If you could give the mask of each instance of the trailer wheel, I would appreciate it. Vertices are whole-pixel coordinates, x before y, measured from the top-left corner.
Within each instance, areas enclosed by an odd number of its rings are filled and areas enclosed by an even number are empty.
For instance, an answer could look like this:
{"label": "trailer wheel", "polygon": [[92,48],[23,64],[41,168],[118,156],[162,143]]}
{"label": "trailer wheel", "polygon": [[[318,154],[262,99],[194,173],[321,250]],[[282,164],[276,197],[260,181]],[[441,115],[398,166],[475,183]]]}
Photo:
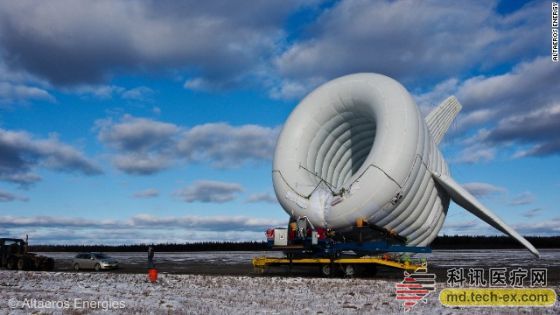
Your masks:
{"label": "trailer wheel", "polygon": [[367,266],[365,270],[367,276],[370,277],[375,277],[377,273],[377,266],[375,265],[369,265],[371,266]]}
{"label": "trailer wheel", "polygon": [[9,258],[7,262],[6,267],[8,270],[12,270],[16,268],[16,263],[14,259],[13,258]]}
{"label": "trailer wheel", "polygon": [[333,269],[331,265],[329,264],[325,264],[321,266],[321,272],[323,276],[328,277],[332,276],[333,272]]}
{"label": "trailer wheel", "polygon": [[355,276],[357,273],[356,266],[351,264],[348,264],[343,266],[343,271],[345,276],[350,278]]}
{"label": "trailer wheel", "polygon": [[54,268],[55,263],[54,259],[50,258],[47,260],[46,269],[47,271],[51,271],[55,269]]}

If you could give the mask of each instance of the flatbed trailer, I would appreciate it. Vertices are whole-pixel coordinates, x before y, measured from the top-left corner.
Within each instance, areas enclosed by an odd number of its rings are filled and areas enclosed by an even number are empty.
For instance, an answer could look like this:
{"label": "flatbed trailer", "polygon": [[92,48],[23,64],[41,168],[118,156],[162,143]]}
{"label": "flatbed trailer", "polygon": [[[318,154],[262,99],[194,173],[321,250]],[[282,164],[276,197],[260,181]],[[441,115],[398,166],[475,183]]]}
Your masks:
{"label": "flatbed trailer", "polygon": [[406,239],[382,228],[367,223],[362,220],[358,221],[350,234],[337,236],[333,231],[313,227],[306,217],[300,217],[289,224],[289,228],[276,228],[267,230],[266,234],[269,247],[271,251],[282,251],[286,257],[253,257],[252,262],[253,266],[261,271],[274,266],[318,266],[324,276],[333,276],[338,269],[345,275],[350,277],[365,271],[371,275],[376,273],[377,266],[385,266],[413,272],[420,268],[425,267],[425,260],[419,259],[411,259],[409,254],[424,253],[431,253],[431,247],[415,246],[406,245]]}
{"label": "flatbed trailer", "polygon": [[365,271],[371,275],[374,275],[378,266],[383,266],[395,268],[413,272],[424,266],[425,261],[419,260],[400,260],[385,256],[371,257],[367,256],[363,257],[317,258],[312,257],[304,258],[290,258],[284,257],[282,258],[262,256],[253,258],[252,263],[254,267],[265,271],[268,267],[277,266],[319,266],[321,271],[324,276],[331,276],[335,274],[337,269],[341,271],[346,276],[350,277],[354,276],[360,271]]}

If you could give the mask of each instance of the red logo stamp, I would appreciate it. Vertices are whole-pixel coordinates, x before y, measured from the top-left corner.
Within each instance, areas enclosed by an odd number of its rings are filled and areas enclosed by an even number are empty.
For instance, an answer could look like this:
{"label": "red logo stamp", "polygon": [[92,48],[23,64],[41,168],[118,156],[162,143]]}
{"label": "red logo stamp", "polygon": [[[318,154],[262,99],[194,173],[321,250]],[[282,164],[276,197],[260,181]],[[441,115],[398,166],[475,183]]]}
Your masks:
{"label": "red logo stamp", "polygon": [[427,272],[427,264],[425,263],[413,273],[405,271],[403,280],[395,285],[396,293],[396,300],[402,301],[405,312],[409,311],[420,301],[427,303],[426,297],[430,294],[429,293],[435,290],[435,282],[436,275]]}

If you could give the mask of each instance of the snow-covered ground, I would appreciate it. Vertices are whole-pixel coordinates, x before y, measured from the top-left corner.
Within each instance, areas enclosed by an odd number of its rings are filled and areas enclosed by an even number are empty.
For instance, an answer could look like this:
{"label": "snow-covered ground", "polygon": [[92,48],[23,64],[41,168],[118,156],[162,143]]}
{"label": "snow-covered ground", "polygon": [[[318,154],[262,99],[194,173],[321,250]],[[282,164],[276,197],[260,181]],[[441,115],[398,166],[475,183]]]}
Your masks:
{"label": "snow-covered ground", "polygon": [[[156,261],[174,263],[180,263],[199,262],[203,261],[212,264],[227,264],[250,263],[252,258],[256,256],[271,256],[280,257],[284,254],[279,251],[207,251],[205,252],[156,252],[155,257]],[[145,263],[147,259],[147,252],[111,252],[107,254],[123,263]],[[72,252],[40,252],[38,254],[54,258],[57,261],[71,260],[76,254]]]}
{"label": "snow-covered ground", "polygon": [[[426,257],[430,265],[445,267],[450,266],[455,267],[459,265],[464,266],[492,266],[496,265],[501,266],[519,266],[560,267],[560,249],[540,249],[541,257],[537,259],[529,251],[522,249],[490,249],[488,250],[435,250],[429,254],[418,254],[417,257]],[[203,261],[212,264],[227,264],[250,263],[251,259],[256,256],[274,256],[279,257],[283,255],[280,251],[235,251],[231,252],[223,251],[217,251],[215,252],[156,252],[155,259],[160,262],[179,263],[199,262]],[[108,254],[123,263],[145,263],[148,254],[144,252],[115,252]],[[51,257],[58,261],[68,261],[72,259],[76,253],[66,252],[47,252],[39,254]]]}
{"label": "snow-covered ground", "polygon": [[[34,312],[82,314],[131,313],[180,314],[184,313],[203,314],[251,314],[255,313],[284,314],[302,313],[313,314],[361,313],[380,314],[399,314],[403,312],[399,302],[395,300],[394,281],[370,279],[343,279],[225,276],[161,274],[157,283],[153,284],[147,281],[147,276],[142,274],[41,272],[19,272],[1,270],[0,275],[0,313],[26,314]],[[437,297],[443,284],[439,283],[437,291],[430,294],[427,298],[427,304],[418,304],[412,309],[411,314],[560,314],[558,303],[552,308],[446,308],[440,304]],[[92,301],[98,304],[92,308]],[[90,308],[82,308],[89,303]]]}

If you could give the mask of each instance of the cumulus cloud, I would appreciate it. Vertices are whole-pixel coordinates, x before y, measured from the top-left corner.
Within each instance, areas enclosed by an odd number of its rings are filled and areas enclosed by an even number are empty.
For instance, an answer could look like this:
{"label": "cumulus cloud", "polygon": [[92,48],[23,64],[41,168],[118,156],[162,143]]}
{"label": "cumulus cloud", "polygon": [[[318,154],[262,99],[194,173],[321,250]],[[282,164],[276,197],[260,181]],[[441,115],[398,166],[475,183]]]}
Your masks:
{"label": "cumulus cloud", "polygon": [[479,219],[473,219],[471,220],[453,221],[447,220],[444,224],[440,233],[438,234],[443,235],[466,234],[471,234],[475,235],[480,234],[482,226]]}
{"label": "cumulus cloud", "polygon": [[[554,83],[560,79],[560,74],[556,71],[552,71],[548,58],[542,57],[530,62],[520,64],[510,72],[502,75],[485,78],[475,78],[467,80],[459,91],[466,104],[474,108],[491,106],[495,109],[489,110],[481,109],[471,113],[493,113],[481,118],[491,119],[499,114],[500,119],[496,125],[481,141],[492,146],[514,142],[524,145],[531,145],[529,149],[517,153],[516,157],[529,156],[542,156],[560,153],[560,143],[555,135],[560,131],[560,104],[556,103],[560,95],[560,91],[554,87]],[[484,119],[479,119],[478,123],[484,122]]]}
{"label": "cumulus cloud", "polygon": [[136,87],[125,91],[121,94],[123,99],[139,101],[143,101],[148,99],[154,94],[154,90],[148,87],[144,86],[139,86],[141,87]]}
{"label": "cumulus cloud", "polygon": [[281,220],[277,220],[266,218],[258,218],[243,216],[175,216],[163,217],[146,214],[139,214],[127,219],[119,220],[96,220],[77,217],[47,216],[0,216],[0,227],[5,228],[25,227],[32,228],[92,228],[113,229],[115,228],[124,229],[150,227],[157,228],[195,228],[199,230],[219,230],[226,231],[241,230],[262,231],[271,224],[278,224],[285,223]]}
{"label": "cumulus cloud", "polygon": [[98,120],[96,124],[99,129],[98,138],[100,141],[114,148],[127,151],[145,151],[168,144],[172,140],[171,138],[180,129],[172,124],[142,118],[138,118],[127,115],[125,115],[120,122],[115,123],[110,119]]}
{"label": "cumulus cloud", "polygon": [[226,167],[236,167],[248,161],[268,160],[271,158],[279,131],[279,128],[272,128],[255,125],[245,125],[237,127],[224,123],[210,123],[196,126],[186,131],[182,134],[177,146],[179,154],[192,161],[209,161],[213,166],[221,168]]}
{"label": "cumulus cloud", "polygon": [[556,88],[555,82],[560,78],[560,76],[554,68],[550,66],[550,61],[548,56],[541,56],[529,61],[522,62],[514,66],[512,70],[503,74],[488,76],[478,76],[470,78],[461,83],[457,91],[457,95],[462,101],[468,110],[484,108],[500,107],[505,113],[531,109],[536,105],[540,107],[549,104],[557,100],[560,93]]}
{"label": "cumulus cloud", "polygon": [[119,220],[93,220],[76,217],[24,216],[0,216],[0,227],[10,235],[22,235],[29,234],[35,244],[66,244],[70,243],[117,244],[167,242],[210,241],[223,241],[264,240],[263,232],[266,228],[285,224],[284,220],[280,220],[268,218],[259,218],[243,216],[175,216],[163,217],[146,214],[139,214],[130,218]]}
{"label": "cumulus cloud", "polygon": [[[295,42],[274,61],[285,85],[294,86],[294,82],[324,81],[342,75],[355,72],[377,72],[386,74],[406,83],[414,84],[457,76],[468,68],[488,69],[508,62],[512,59],[546,53],[547,42],[543,34],[548,32],[546,26],[537,16],[546,15],[549,9],[544,3],[529,3],[521,10],[507,14],[496,13],[495,5],[474,1],[458,3],[395,1],[375,1],[358,0],[337,2],[331,9],[325,10],[308,30],[304,39]],[[401,21],[414,21],[413,28]]]}
{"label": "cumulus cloud", "polygon": [[[353,72],[374,71],[388,74],[416,88],[412,91],[424,115],[448,96],[455,94],[464,106],[450,133],[464,132],[473,127],[488,125],[488,133],[463,148],[452,161],[459,163],[475,163],[493,160],[503,146],[512,142],[526,147],[515,153],[515,157],[552,155],[560,152],[560,142],[557,138],[559,123],[557,101],[560,97],[560,90],[555,87],[560,77],[560,73],[551,65],[549,56],[543,56],[544,51],[534,48],[530,38],[545,25],[529,14],[546,10],[543,3],[529,3],[521,10],[504,15],[495,13],[494,8],[486,4],[471,2],[463,5],[469,8],[467,20],[481,22],[469,25],[457,24],[453,16],[466,14],[458,6],[427,3],[346,1],[339,3],[323,14],[309,31],[311,35],[308,40],[297,41],[275,61],[285,83],[271,91],[273,97],[282,94],[298,97],[320,83],[335,76]],[[479,66],[486,71],[493,66],[488,63],[511,63],[512,60],[523,60],[503,74],[473,76],[462,79],[462,68]],[[400,21],[403,15],[412,14],[423,17],[415,20],[415,29],[403,31]],[[423,90],[427,83],[437,78],[444,78],[428,90]],[[448,41],[447,36],[456,37],[457,33],[465,39]],[[458,49],[464,52],[458,57],[453,51],[462,45],[469,46]]]}
{"label": "cumulus cloud", "polygon": [[234,183],[206,180],[201,180],[195,182],[191,185],[175,192],[174,195],[186,202],[205,202],[222,203],[234,200],[237,196],[237,194],[243,191],[243,187],[239,183]]}
{"label": "cumulus cloud", "polygon": [[485,140],[492,143],[516,142],[520,144],[530,145],[530,148],[517,152],[515,157],[536,156],[545,156],[560,153],[560,139],[558,136],[560,133],[560,102],[540,109],[512,115],[501,119],[495,129],[490,132]]}
{"label": "cumulus cloud", "polygon": [[560,235],[560,217],[554,218],[542,221],[530,223],[522,223],[513,225],[513,228],[522,233],[526,235]]}
{"label": "cumulus cloud", "polygon": [[247,198],[246,202],[249,203],[257,203],[261,202],[272,203],[277,203],[277,200],[274,194],[268,193],[254,193],[256,194],[252,194]]}
{"label": "cumulus cloud", "polygon": [[4,202],[21,201],[27,201],[30,200],[26,197],[21,196],[5,191],[0,190],[0,202]]}
{"label": "cumulus cloud", "polygon": [[119,95],[125,92],[126,90],[125,88],[120,86],[114,85],[105,85],[101,84],[95,85],[88,85],[80,84],[82,85],[75,86],[71,89],[67,88],[63,88],[62,90],[68,93],[73,93],[85,98],[86,97],[93,97],[97,99],[105,100],[113,98],[114,95]]}
{"label": "cumulus cloud", "polygon": [[219,90],[223,90],[234,87],[239,84],[240,78],[238,77],[229,79],[229,80],[225,79],[218,81],[209,79],[202,77],[197,77],[189,79],[184,83],[183,87],[190,90],[197,91],[206,91],[206,92]]}
{"label": "cumulus cloud", "polygon": [[281,220],[273,220],[266,218],[258,218],[243,216],[222,216],[204,217],[196,216],[174,217],[157,217],[146,214],[134,216],[131,221],[134,226],[168,227],[191,228],[195,228],[201,230],[219,230],[223,231],[234,230],[241,230],[262,231],[271,225],[285,223]]}
{"label": "cumulus cloud", "polygon": [[2,59],[0,53],[0,107],[7,108],[14,104],[26,104],[31,101],[41,101],[56,102],[56,98],[49,93],[44,82],[41,82],[23,71],[10,70]]}
{"label": "cumulus cloud", "polygon": [[462,185],[462,186],[472,194],[477,197],[485,197],[496,194],[505,192],[506,190],[505,189],[501,187],[495,186],[491,184],[479,182],[469,182],[471,183],[466,183]]}
{"label": "cumulus cloud", "polygon": [[533,209],[532,209],[525,211],[522,215],[527,218],[532,218],[540,214],[543,210],[542,208],[535,208]]}
{"label": "cumulus cloud", "polygon": [[159,196],[159,192],[157,189],[153,188],[149,188],[144,190],[136,192],[133,195],[134,198],[146,199],[149,198],[154,198]]}
{"label": "cumulus cloud", "polygon": [[53,170],[67,172],[76,172],[88,175],[96,175],[101,173],[101,169],[93,162],[84,156],[83,153],[73,147],[61,142],[54,136],[44,139],[36,139],[26,132],[0,129],[0,166],[0,180],[12,182],[25,186],[32,184],[40,180],[41,177],[32,172],[37,168],[42,167]]}
{"label": "cumulus cloud", "polygon": [[465,163],[470,164],[489,161],[495,158],[496,153],[496,149],[488,146],[484,144],[474,144],[476,145],[469,146],[462,150],[452,161],[456,163]]}
{"label": "cumulus cloud", "polygon": [[532,203],[535,201],[535,197],[532,193],[528,192],[524,192],[519,195],[513,198],[509,203],[510,205],[515,206],[527,205]]}
{"label": "cumulus cloud", "polygon": [[96,129],[98,129],[98,139],[102,142],[118,152],[113,158],[113,163],[118,169],[131,174],[152,174],[169,166],[174,154],[174,138],[180,130],[176,125],[142,118],[138,118],[126,115],[119,122],[115,122],[111,119],[98,120],[96,123]]}
{"label": "cumulus cloud", "polygon": [[114,156],[113,161],[113,165],[118,169],[128,174],[135,175],[150,175],[163,170],[169,167],[171,163],[168,157],[162,155],[142,152],[144,153],[127,153]]}
{"label": "cumulus cloud", "polygon": [[122,227],[129,225],[129,223],[112,220],[95,220],[73,217],[65,217],[59,216],[55,217],[49,216],[12,216],[8,215],[6,216],[0,216],[0,226],[4,228],[23,227],[27,227],[70,228],[100,227],[101,226],[109,228]]}
{"label": "cumulus cloud", "polygon": [[275,43],[283,38],[282,26],[287,16],[303,4],[299,1],[252,1],[244,4],[227,1],[213,1],[209,4],[196,1],[168,1],[164,3],[151,1],[137,2],[89,1],[67,1],[61,0],[48,3],[38,3],[31,1],[3,2],[0,8],[0,43],[4,60],[12,68],[23,69],[56,85],[67,85],[99,83],[108,79],[116,69],[131,72],[182,69],[197,73],[207,81],[218,82],[238,77],[254,71],[266,55],[274,51]]}
{"label": "cumulus cloud", "polygon": [[555,87],[555,82],[560,79],[560,75],[550,64],[549,56],[541,56],[528,61],[521,62],[505,73],[487,76],[482,75],[466,78],[465,80],[449,79],[436,84],[431,90],[421,93],[415,93],[415,97],[421,108],[436,105],[448,96],[454,94],[456,95],[464,107],[458,118],[459,122],[459,127],[463,129],[488,122],[497,117],[502,117],[537,110],[557,103],[560,93]]}
{"label": "cumulus cloud", "polygon": [[226,123],[209,123],[188,128],[144,118],[138,118],[126,115],[119,122],[109,119],[97,120],[95,128],[98,132],[98,139],[114,151],[112,159],[114,166],[127,173],[143,175],[152,174],[167,168],[177,162],[208,162],[211,166],[219,168],[228,168],[237,167],[249,162],[254,162],[271,159],[278,134],[280,129],[254,125],[233,126]]}
{"label": "cumulus cloud", "polygon": [[99,100],[108,100],[118,98],[125,100],[142,102],[145,101],[150,101],[152,96],[157,92],[152,89],[145,86],[130,87],[130,88],[112,84],[81,84],[69,87],[62,87],[58,89],[65,93],[76,95],[83,99],[89,99],[91,98]]}
{"label": "cumulus cloud", "polygon": [[[450,131],[450,135],[461,133],[470,135],[460,141],[461,147],[456,157],[451,160],[458,163],[475,163],[493,160],[499,151],[506,148],[514,147],[516,151],[512,153],[514,158],[533,156],[548,156],[560,153],[560,142],[556,136],[560,131],[560,105],[557,101],[560,97],[560,90],[555,88],[555,84],[560,78],[560,73],[551,67],[549,57],[537,57],[535,59],[517,64],[510,71],[500,75],[471,77],[463,81],[451,79],[442,82],[430,90],[414,95],[424,114],[431,111],[433,106],[449,95],[455,94],[463,105],[463,109]],[[482,128],[473,134],[474,128]]]}
{"label": "cumulus cloud", "polygon": [[10,82],[0,82],[0,105],[4,104],[8,104],[20,102],[25,102],[31,100],[41,100],[53,102],[55,101],[55,98],[47,91],[38,87],[31,86]]}

